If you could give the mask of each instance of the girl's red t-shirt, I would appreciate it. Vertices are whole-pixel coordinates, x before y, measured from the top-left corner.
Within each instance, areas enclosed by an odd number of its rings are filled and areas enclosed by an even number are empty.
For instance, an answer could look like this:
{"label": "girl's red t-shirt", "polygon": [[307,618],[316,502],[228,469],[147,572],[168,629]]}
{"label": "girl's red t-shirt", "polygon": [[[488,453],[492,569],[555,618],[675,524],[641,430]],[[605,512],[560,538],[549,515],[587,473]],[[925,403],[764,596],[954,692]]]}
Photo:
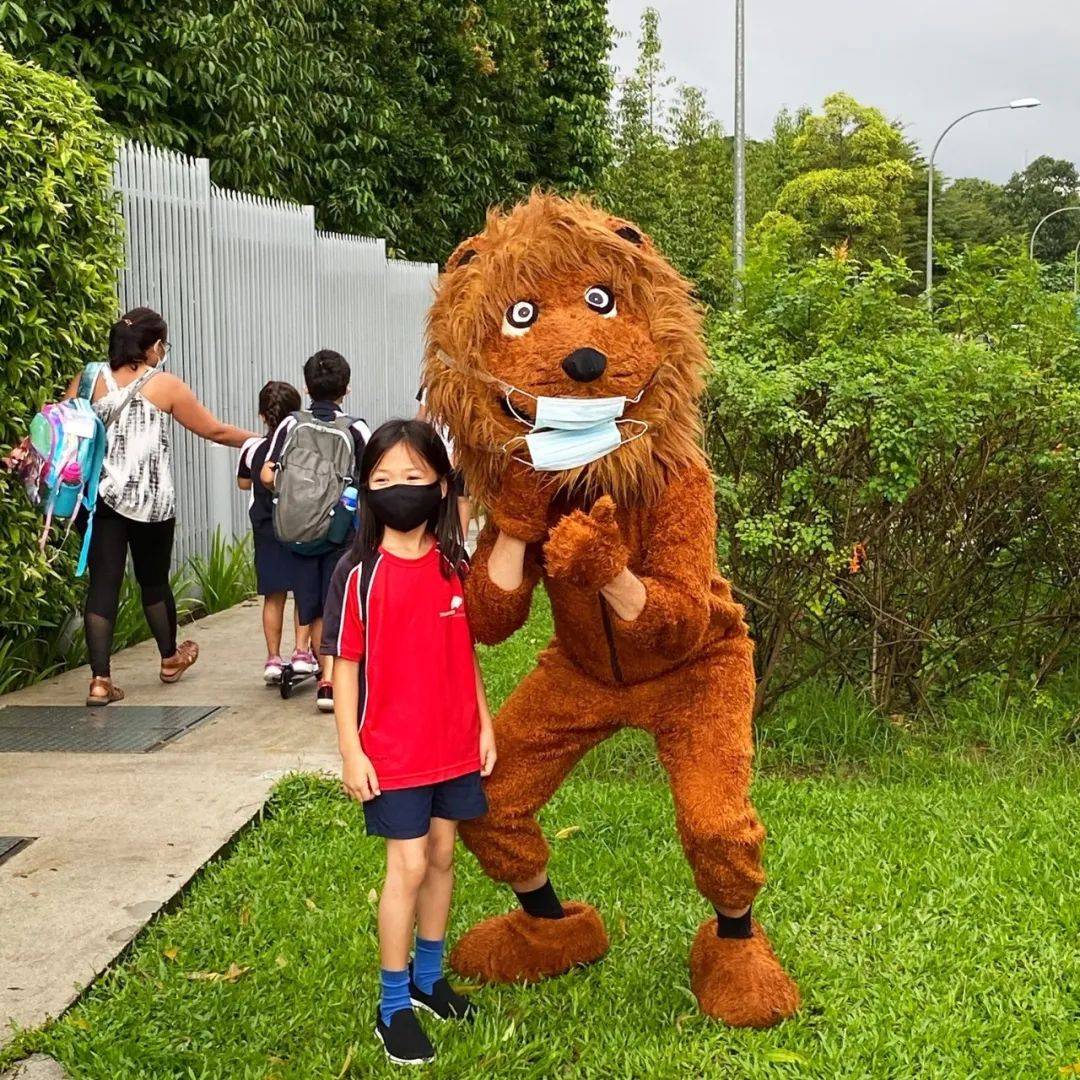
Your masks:
{"label": "girl's red t-shirt", "polygon": [[479,748],[479,715],[474,664],[473,640],[465,608],[462,584],[458,575],[443,576],[437,545],[425,555],[412,561],[380,549],[367,583],[366,603],[361,603],[362,565],[350,566],[346,558],[336,568],[324,612],[323,651],[360,664],[360,703],[358,724],[362,749],[372,762],[382,791],[434,784],[476,771],[481,767]]}

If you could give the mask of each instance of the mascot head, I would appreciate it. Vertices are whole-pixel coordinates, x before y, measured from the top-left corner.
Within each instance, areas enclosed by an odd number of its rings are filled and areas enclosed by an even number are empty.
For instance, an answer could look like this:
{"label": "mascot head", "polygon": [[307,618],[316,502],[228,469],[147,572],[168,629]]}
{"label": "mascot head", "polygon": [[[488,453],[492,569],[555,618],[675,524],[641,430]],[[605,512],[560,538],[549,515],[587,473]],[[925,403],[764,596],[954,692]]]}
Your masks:
{"label": "mascot head", "polygon": [[[536,193],[508,212],[492,210],[482,232],[459,245],[447,262],[428,321],[424,376],[431,416],[447,426],[456,443],[458,462],[478,499],[491,504],[510,456],[534,463],[562,486],[583,486],[594,494],[610,494],[623,505],[653,497],[665,486],[667,472],[701,456],[698,403],[706,357],[701,340],[701,318],[688,284],[633,224],[610,216],[583,200]],[[537,433],[555,427],[554,439]]]}

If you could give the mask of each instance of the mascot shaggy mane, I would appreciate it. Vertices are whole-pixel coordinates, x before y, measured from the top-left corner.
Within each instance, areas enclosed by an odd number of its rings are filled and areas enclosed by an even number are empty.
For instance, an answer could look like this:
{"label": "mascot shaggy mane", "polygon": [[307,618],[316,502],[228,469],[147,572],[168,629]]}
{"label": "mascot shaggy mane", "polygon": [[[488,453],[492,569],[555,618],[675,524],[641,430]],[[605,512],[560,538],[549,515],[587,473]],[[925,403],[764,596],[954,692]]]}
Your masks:
{"label": "mascot shaggy mane", "polygon": [[656,499],[673,471],[703,459],[698,405],[707,359],[701,340],[701,313],[688,282],[658,255],[648,238],[627,222],[613,218],[583,198],[569,200],[535,191],[527,201],[508,211],[490,211],[483,234],[461,243],[449,259],[428,319],[423,375],[431,418],[446,425],[455,439],[458,461],[474,495],[485,505],[492,501],[506,465],[505,443],[524,432],[500,407],[501,389],[491,381],[503,338],[501,328],[505,309],[518,298],[535,294],[542,282],[578,277],[587,270],[595,279],[612,285],[620,307],[646,319],[660,362],[639,403],[628,405],[624,416],[648,422],[648,431],[607,456],[582,468],[552,475],[560,487],[583,487],[592,497],[608,493],[624,506]]}

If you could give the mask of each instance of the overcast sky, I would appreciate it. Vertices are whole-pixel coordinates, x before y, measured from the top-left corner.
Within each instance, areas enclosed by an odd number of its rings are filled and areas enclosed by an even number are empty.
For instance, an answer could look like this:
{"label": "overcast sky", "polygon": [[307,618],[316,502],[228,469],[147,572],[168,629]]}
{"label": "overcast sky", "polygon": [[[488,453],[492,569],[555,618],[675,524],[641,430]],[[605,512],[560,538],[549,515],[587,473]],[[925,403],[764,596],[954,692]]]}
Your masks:
{"label": "overcast sky", "polygon": [[[1041,153],[1080,162],[1080,0],[764,0],[747,0],[748,128],[750,137],[766,137],[781,106],[820,105],[827,93],[842,89],[900,121],[927,153],[943,127],[964,111],[1029,96],[1041,98],[1042,108],[970,117],[951,132],[938,152],[937,164],[949,177],[978,176],[1001,182]],[[633,67],[641,12],[647,5],[659,9],[666,68],[678,81],[701,86],[711,109],[729,132],[733,125],[733,48],[734,0],[659,0],[650,5],[634,0],[608,0],[611,22],[627,35],[616,43],[614,57],[620,73]]]}

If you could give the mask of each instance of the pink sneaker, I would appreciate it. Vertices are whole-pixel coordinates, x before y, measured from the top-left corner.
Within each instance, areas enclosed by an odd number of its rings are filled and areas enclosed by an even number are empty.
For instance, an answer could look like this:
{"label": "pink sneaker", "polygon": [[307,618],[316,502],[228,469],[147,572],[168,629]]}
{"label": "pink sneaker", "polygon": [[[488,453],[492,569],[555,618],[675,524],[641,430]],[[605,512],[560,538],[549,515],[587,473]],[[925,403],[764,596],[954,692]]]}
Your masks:
{"label": "pink sneaker", "polygon": [[309,675],[315,673],[318,669],[318,661],[314,654],[310,651],[295,650],[291,658],[291,666],[295,674],[302,675]]}
{"label": "pink sneaker", "polygon": [[264,682],[268,685],[276,685],[281,682],[283,662],[280,656],[275,655],[267,658],[264,668]]}

